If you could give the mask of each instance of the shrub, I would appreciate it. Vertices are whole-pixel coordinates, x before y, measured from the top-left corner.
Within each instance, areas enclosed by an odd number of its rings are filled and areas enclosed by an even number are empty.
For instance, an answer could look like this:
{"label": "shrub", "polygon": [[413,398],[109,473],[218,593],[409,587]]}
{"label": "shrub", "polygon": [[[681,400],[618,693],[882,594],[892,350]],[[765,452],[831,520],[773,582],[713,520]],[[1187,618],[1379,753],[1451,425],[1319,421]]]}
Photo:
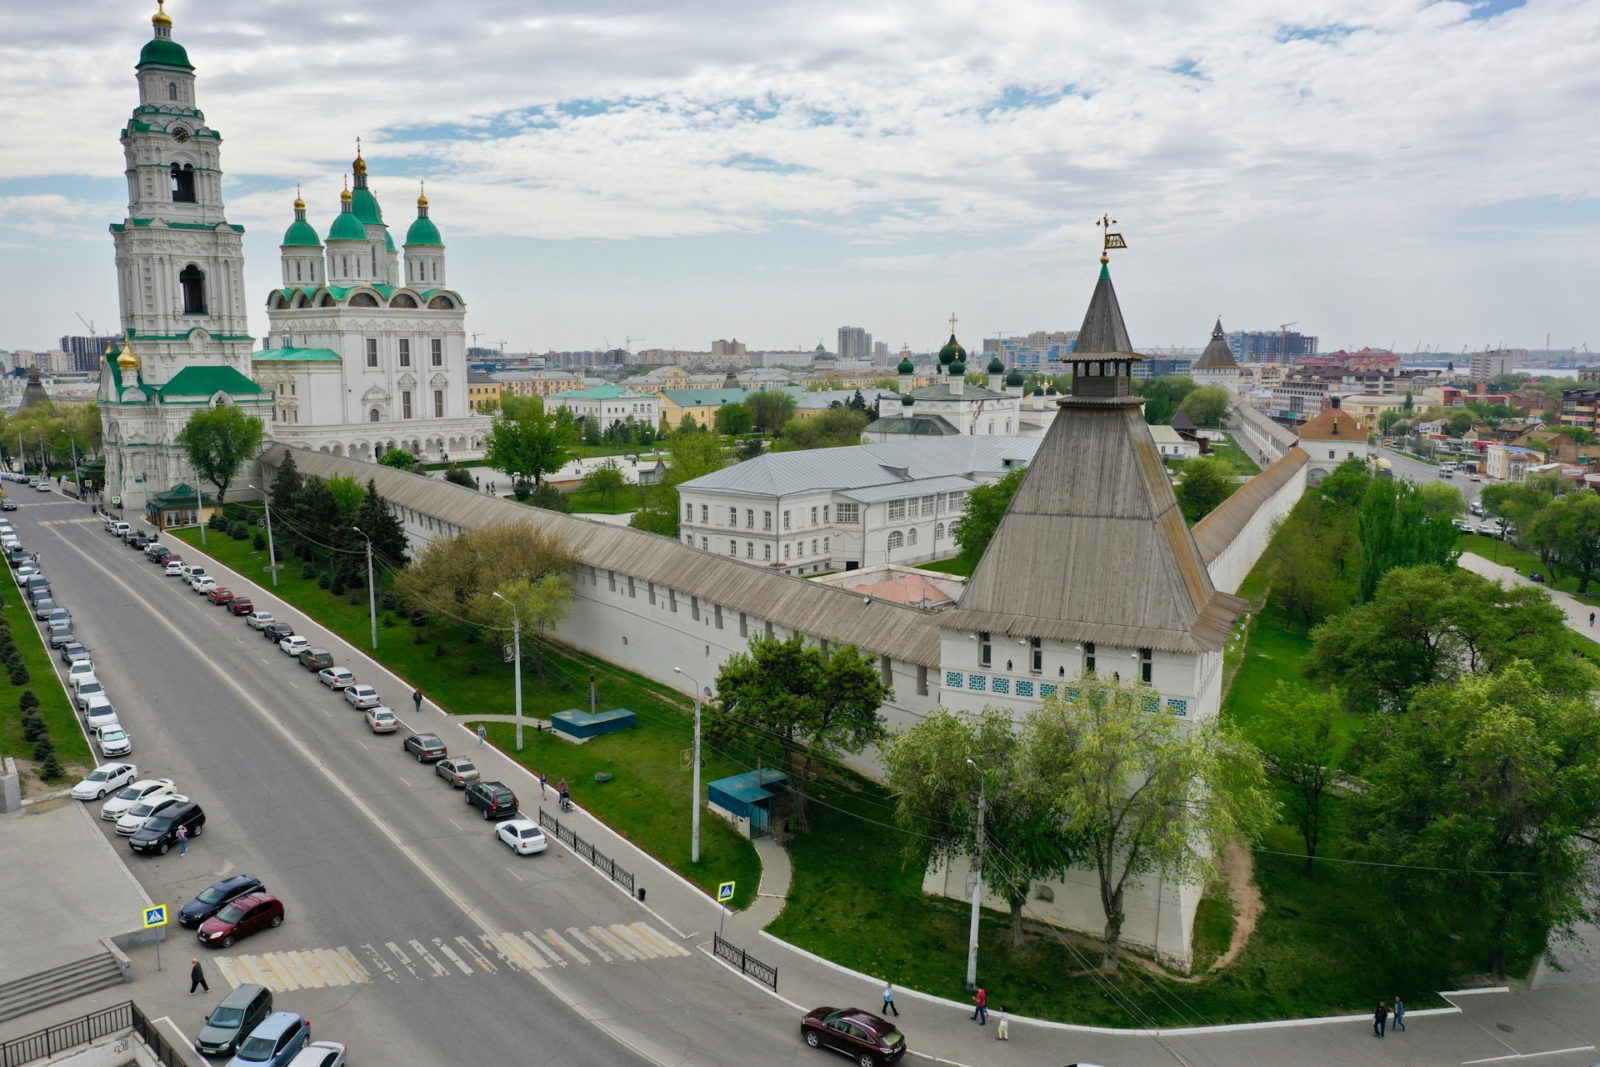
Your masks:
{"label": "shrub", "polygon": [[392,590],[384,590],[379,597],[379,603],[383,610],[392,612],[398,609],[398,600],[395,594]]}
{"label": "shrub", "polygon": [[42,761],[56,754],[56,747],[47,734],[37,739],[34,744],[33,754],[36,761]]}
{"label": "shrub", "polygon": [[20,695],[18,708],[25,711],[32,708],[37,708],[41,706],[40,700],[34,691],[30,689],[25,691]]}
{"label": "shrub", "polygon": [[385,614],[382,618],[380,622],[381,627],[386,629],[391,628],[395,625],[395,621],[392,615]]}
{"label": "shrub", "polygon": [[478,635],[474,632],[468,631],[466,635],[466,643],[470,645],[478,644],[479,640]]}
{"label": "shrub", "polygon": [[317,583],[320,588],[325,590],[329,589],[332,582],[331,576],[325,572],[318,576]]}
{"label": "shrub", "polygon": [[570,503],[562,492],[554,486],[547,483],[542,483],[525,497],[525,502],[533,506],[563,513],[570,513],[571,509]]}
{"label": "shrub", "polygon": [[343,596],[346,591],[346,586],[342,579],[335,577],[324,581],[319,581],[319,586],[327,588],[333,596]]}
{"label": "shrub", "polygon": [[425,634],[420,630],[414,635],[413,644],[419,646],[426,642]]}
{"label": "shrub", "polygon": [[14,686],[27,685],[31,680],[31,675],[26,665],[20,664],[16,667],[9,670],[10,683]]}
{"label": "shrub", "polygon": [[40,776],[44,779],[52,781],[61,779],[65,774],[65,770],[55,752],[51,751],[43,760],[39,769]]}
{"label": "shrub", "polygon": [[300,575],[302,579],[311,579],[316,577],[316,568],[315,563],[308,560],[302,566]]}
{"label": "shrub", "polygon": [[25,742],[32,744],[48,733],[48,727],[42,717],[36,716],[30,716],[23,719],[23,735]]}
{"label": "shrub", "polygon": [[263,550],[267,548],[267,538],[263,532],[258,531],[254,534],[253,541],[253,548],[258,551]]}
{"label": "shrub", "polygon": [[239,541],[248,540],[250,537],[250,528],[245,522],[234,522],[230,528],[229,535],[232,540]]}
{"label": "shrub", "polygon": [[213,512],[206,524],[208,528],[214,530],[225,531],[229,525],[229,521],[224,512]]}
{"label": "shrub", "polygon": [[421,628],[427,625],[427,616],[421,612],[417,612],[411,616],[411,624],[415,627]]}
{"label": "shrub", "polygon": [[465,672],[468,676],[477,676],[481,674],[481,667],[476,661],[468,663]]}
{"label": "shrub", "polygon": [[434,655],[439,658],[445,657],[448,653],[445,645],[441,643],[435,645]]}

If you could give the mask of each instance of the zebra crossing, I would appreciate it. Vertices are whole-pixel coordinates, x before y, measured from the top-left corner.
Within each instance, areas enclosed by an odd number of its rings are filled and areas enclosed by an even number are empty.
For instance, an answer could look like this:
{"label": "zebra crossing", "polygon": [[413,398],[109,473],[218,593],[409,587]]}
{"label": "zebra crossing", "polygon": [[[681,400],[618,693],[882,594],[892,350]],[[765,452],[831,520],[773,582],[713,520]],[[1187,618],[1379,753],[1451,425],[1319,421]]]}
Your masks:
{"label": "zebra crossing", "polygon": [[277,952],[216,958],[217,970],[232,987],[255,982],[279,992],[363,984],[386,980],[397,983],[510,972],[557,970],[571,966],[641,962],[691,956],[690,950],[645,922],[556,929],[513,931],[362,944],[355,949],[346,947]]}

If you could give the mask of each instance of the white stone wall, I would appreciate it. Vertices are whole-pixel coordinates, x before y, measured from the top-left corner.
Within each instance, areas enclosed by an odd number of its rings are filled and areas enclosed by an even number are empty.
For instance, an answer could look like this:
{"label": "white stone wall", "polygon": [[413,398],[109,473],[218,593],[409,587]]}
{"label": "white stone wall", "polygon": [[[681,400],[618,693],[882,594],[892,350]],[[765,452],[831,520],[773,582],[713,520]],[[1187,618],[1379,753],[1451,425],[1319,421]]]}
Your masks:
{"label": "white stone wall", "polygon": [[1235,593],[1266,550],[1277,523],[1288,515],[1304,493],[1311,465],[1303,466],[1270,498],[1262,504],[1231,543],[1209,564],[1208,570],[1214,587],[1222,592]]}

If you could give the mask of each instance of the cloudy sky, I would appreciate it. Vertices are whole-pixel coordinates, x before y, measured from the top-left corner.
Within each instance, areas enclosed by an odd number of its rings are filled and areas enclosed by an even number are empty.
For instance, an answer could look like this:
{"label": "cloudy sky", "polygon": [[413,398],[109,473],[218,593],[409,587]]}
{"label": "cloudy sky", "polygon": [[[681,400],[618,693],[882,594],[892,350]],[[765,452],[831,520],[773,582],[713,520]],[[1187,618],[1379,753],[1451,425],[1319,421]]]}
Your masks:
{"label": "cloudy sky", "polygon": [[[720,336],[771,349],[834,343],[838,325],[862,325],[893,347],[937,348],[954,311],[963,338],[1078,326],[1097,270],[1099,216],[1109,211],[1130,244],[1112,266],[1135,346],[1202,345],[1219,313],[1228,329],[1293,327],[1320,336],[1323,348],[1514,345],[1599,348],[1600,5],[1591,0],[1214,0],[918,0],[719,0],[473,0],[344,4],[307,0],[171,0],[174,34],[197,68],[199,103],[222,142],[228,218],[244,226],[257,336],[298,183],[320,232],[331,224],[358,135],[389,224],[403,235],[422,179],[448,248],[450,281],[469,301],[468,330],[508,350],[671,346],[703,349]],[[132,67],[150,32],[154,0],[62,0],[0,6],[0,268],[9,298],[0,347],[46,347],[88,318],[104,331],[118,319],[109,224],[127,215],[119,133],[137,100]]]}

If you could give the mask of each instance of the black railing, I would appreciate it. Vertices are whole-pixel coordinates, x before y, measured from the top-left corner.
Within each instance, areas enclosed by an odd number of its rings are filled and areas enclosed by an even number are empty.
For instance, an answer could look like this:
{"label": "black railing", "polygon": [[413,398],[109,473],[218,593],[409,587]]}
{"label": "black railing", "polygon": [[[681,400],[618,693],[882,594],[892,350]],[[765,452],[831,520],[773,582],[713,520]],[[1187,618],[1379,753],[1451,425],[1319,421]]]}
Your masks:
{"label": "black railing", "polygon": [[113,1034],[128,1030],[143,1043],[164,1067],[187,1067],[189,1060],[159,1032],[152,1021],[132,1001],[128,1001],[0,1044],[0,1067],[16,1067],[46,1059]]}
{"label": "black railing", "polygon": [[620,866],[611,858],[598,850],[589,842],[561,823],[557,816],[541,807],[539,813],[539,824],[543,829],[553,832],[559,841],[569,846],[581,857],[588,861],[597,869],[605,873],[632,896],[635,890],[634,874]]}
{"label": "black railing", "polygon": [[721,937],[720,933],[714,933],[714,950],[716,955],[736,967],[744,974],[764,983],[776,991],[778,987],[778,973],[777,968],[758,960]]}

